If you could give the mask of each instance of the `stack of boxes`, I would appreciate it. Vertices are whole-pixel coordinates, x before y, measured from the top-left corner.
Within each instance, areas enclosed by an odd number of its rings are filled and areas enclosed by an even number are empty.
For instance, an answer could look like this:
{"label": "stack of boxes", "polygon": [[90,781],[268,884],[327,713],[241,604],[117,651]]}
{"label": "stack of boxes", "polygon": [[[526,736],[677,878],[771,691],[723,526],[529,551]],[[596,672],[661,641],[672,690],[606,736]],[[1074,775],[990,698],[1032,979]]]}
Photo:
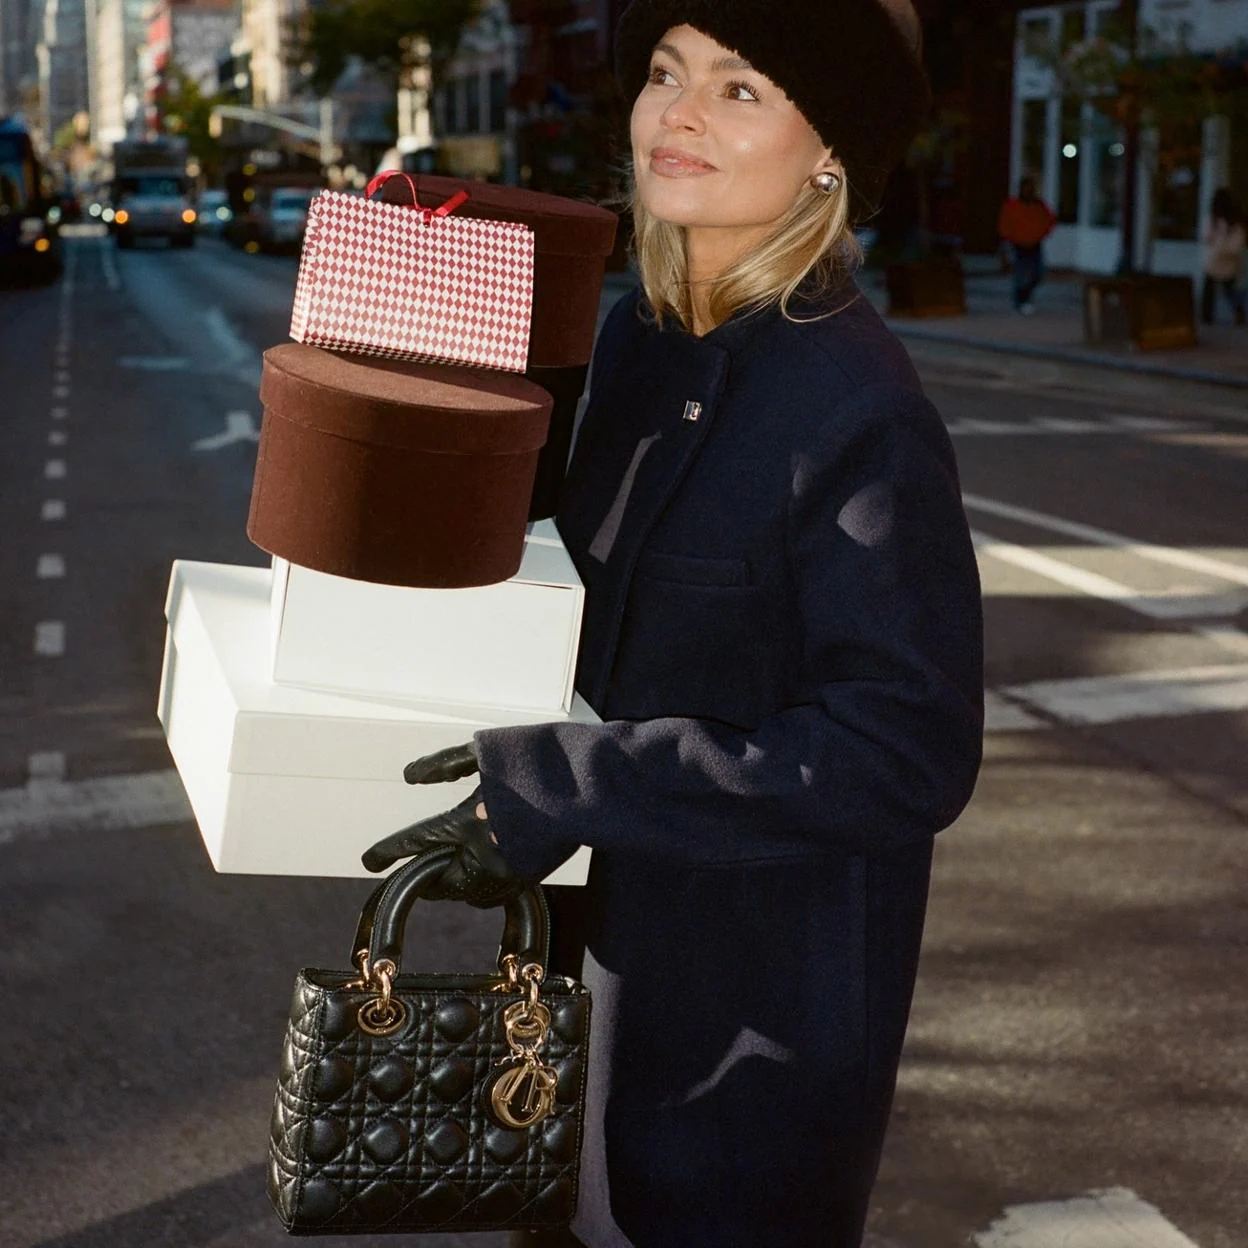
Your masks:
{"label": "stack of boxes", "polygon": [[[605,261],[614,243],[616,216],[593,206],[518,189],[442,178],[420,179],[419,203],[434,208],[463,188],[470,192],[463,214],[527,223],[535,241],[533,316],[526,376],[451,365],[384,361],[291,343],[266,352],[261,396],[265,411],[248,534],[274,557],[271,569],[175,562],[166,607],[168,632],[158,714],[212,861],[218,871],[364,877],[359,854],[380,838],[466,798],[476,778],[435,786],[407,786],[401,773],[411,759],[469,740],[478,728],[567,719],[591,723],[596,716],[572,688],[583,597],[580,581],[552,521],[592,348]],[[582,849],[549,882],[583,883],[589,852]],[[408,185],[395,178],[381,190],[398,203]]]}

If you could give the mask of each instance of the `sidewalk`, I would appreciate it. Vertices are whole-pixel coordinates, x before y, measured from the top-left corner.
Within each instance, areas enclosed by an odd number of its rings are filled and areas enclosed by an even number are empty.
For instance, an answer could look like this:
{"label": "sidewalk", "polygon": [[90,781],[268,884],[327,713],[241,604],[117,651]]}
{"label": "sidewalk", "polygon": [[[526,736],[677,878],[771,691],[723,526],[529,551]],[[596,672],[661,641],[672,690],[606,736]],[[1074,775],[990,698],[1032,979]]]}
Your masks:
{"label": "sidewalk", "polygon": [[[1102,345],[1091,348],[1083,344],[1082,277],[1076,274],[1051,274],[1035,295],[1036,315],[1024,318],[1012,309],[1009,275],[1001,273],[994,257],[965,258],[968,314],[964,316],[923,319],[886,316],[889,326],[904,340],[924,340],[969,348],[1115,369],[1183,381],[1208,383],[1248,391],[1248,328],[1237,328],[1227,323],[1227,308],[1219,307],[1221,322],[1210,327],[1198,325],[1198,345],[1189,349],[1148,352]],[[858,281],[864,293],[882,313],[888,308],[883,270],[869,269],[861,271]],[[603,311],[637,283],[631,272],[605,274]]]}
{"label": "sidewalk", "polygon": [[[1221,323],[1210,326],[1198,325],[1198,345],[1185,349],[1146,352],[1106,345],[1086,346],[1083,341],[1082,276],[1075,274],[1051,274],[1035,295],[1035,315],[1026,318],[1013,310],[1009,278],[992,258],[966,258],[966,289],[968,312],[965,316],[924,319],[887,317],[889,325],[902,339],[918,339],[1079,364],[1102,366],[1166,378],[1209,383],[1248,390],[1248,330],[1228,324],[1226,308],[1219,308]],[[887,307],[883,270],[865,270],[858,278],[863,291],[883,313]]]}

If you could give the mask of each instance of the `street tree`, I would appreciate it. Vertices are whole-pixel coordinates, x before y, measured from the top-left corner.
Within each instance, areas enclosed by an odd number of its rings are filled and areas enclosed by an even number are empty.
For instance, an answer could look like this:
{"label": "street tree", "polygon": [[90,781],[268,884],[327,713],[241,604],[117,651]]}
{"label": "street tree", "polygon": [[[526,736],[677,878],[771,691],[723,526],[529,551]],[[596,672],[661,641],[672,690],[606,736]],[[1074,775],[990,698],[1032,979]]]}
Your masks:
{"label": "street tree", "polygon": [[480,10],[482,0],[322,0],[295,20],[292,61],[305,70],[310,87],[321,98],[330,94],[352,58],[357,58],[392,82],[396,90],[404,72],[411,69],[419,48],[427,46],[434,67],[452,54],[460,34]]}

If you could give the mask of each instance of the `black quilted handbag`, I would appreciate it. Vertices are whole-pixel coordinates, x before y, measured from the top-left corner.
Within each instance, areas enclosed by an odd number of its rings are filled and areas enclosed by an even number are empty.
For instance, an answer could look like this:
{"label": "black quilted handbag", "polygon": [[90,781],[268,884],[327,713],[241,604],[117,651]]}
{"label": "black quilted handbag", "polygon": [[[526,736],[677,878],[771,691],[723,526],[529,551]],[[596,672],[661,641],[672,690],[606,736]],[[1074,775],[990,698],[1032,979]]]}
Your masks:
{"label": "black quilted handbag", "polygon": [[356,935],[356,972],[304,969],[296,980],[272,1119],[267,1174],[269,1196],[287,1230],[294,1235],[505,1230],[566,1226],[576,1209],[590,1010],[589,990],[569,979],[546,975],[549,912],[539,886],[508,903],[497,974],[406,974],[399,971],[405,919],[425,880],[442,870],[453,850],[439,848],[395,869],[364,905]]}

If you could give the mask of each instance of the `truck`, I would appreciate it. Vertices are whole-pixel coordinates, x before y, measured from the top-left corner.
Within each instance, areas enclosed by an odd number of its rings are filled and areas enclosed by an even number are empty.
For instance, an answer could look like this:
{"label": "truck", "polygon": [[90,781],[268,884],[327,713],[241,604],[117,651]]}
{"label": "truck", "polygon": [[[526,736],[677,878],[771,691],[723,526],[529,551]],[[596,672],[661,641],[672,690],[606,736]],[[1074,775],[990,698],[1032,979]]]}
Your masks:
{"label": "truck", "polygon": [[138,238],[164,237],[175,247],[191,247],[195,244],[197,216],[192,199],[192,183],[186,172],[188,152],[185,138],[161,137],[153,139],[120,141],[114,145],[112,156],[114,170],[111,198],[113,232],[118,248],[130,248]]}

